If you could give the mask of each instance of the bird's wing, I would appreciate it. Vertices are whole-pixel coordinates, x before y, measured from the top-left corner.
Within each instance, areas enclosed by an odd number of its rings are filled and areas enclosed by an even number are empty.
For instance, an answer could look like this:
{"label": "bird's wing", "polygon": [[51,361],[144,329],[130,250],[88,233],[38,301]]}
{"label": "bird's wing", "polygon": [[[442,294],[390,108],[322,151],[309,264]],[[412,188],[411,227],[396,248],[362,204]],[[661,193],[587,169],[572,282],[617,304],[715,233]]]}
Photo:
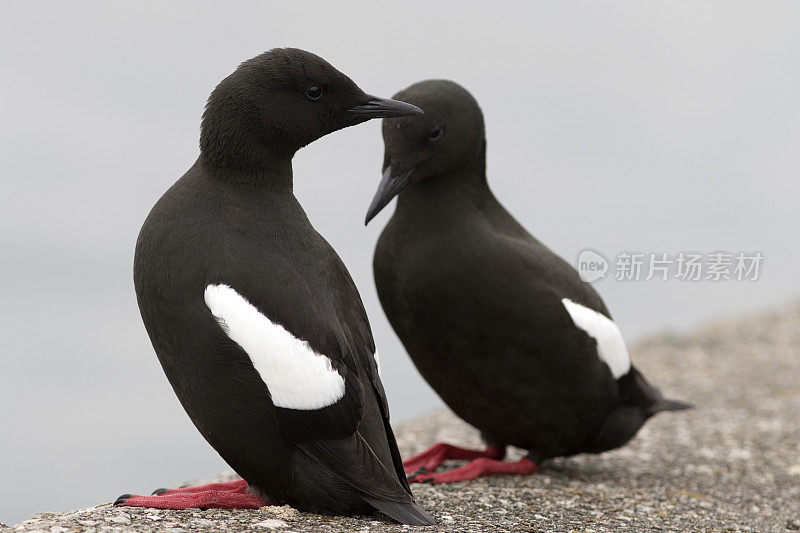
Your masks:
{"label": "bird's wing", "polygon": [[[530,271],[532,283],[540,286],[539,291],[550,291],[548,299],[554,312],[568,315],[572,326],[592,339],[596,356],[608,366],[615,379],[619,379],[631,370],[631,360],[622,334],[599,295],[592,286],[582,280],[575,269],[565,261],[533,238],[523,250],[517,249],[524,257],[523,267]],[[551,301],[554,297],[559,303]]]}
{"label": "bird's wing", "polygon": [[363,406],[362,389],[355,369],[349,367],[339,358],[328,355],[330,346],[311,345],[305,336],[290,332],[280,319],[263,312],[246,296],[233,287],[224,283],[212,283],[207,286],[204,293],[205,304],[229,339],[237,344],[246,354],[266,386],[275,409],[277,421],[283,435],[293,442],[344,437],[354,434],[362,417]]}
{"label": "bird's wing", "polygon": [[[532,237],[508,236],[486,232],[483,238],[478,234],[475,245],[452,252],[443,250],[442,255],[452,255],[459,258],[457,267],[446,264],[439,273],[422,276],[430,286],[417,290],[417,296],[453,294],[452,303],[465,298],[473,301],[469,308],[480,309],[482,318],[494,321],[492,327],[484,327],[479,318],[462,320],[463,325],[454,322],[448,329],[461,328],[466,339],[480,323],[480,336],[497,335],[494,341],[513,348],[520,355],[558,358],[560,364],[572,364],[587,368],[601,362],[606,364],[615,378],[625,374],[630,367],[630,359],[621,334],[602,301],[593,288],[581,280],[574,268]],[[424,267],[430,273],[437,266],[428,262]],[[463,316],[464,312],[454,308],[453,316]],[[461,274],[454,277],[450,271],[456,267]],[[431,301],[426,304],[435,308],[437,302]]]}
{"label": "bird's wing", "polygon": [[238,277],[243,287],[221,280],[207,285],[204,296],[206,306],[228,338],[246,353],[265,385],[274,407],[275,419],[282,436],[302,449],[309,457],[323,464],[352,486],[375,498],[404,502],[411,493],[402,471],[402,463],[388,420],[385,396],[379,377],[370,328],[355,287],[334,283],[338,290],[316,290],[303,278],[284,265],[281,281],[269,287],[248,285],[245,277]]}

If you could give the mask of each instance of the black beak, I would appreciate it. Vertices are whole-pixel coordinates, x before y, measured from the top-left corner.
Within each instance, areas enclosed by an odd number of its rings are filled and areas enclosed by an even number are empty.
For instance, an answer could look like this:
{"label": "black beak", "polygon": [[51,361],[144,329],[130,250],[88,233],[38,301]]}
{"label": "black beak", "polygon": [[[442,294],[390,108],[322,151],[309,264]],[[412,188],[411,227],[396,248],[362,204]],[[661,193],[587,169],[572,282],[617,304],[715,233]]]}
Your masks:
{"label": "black beak", "polygon": [[419,115],[424,114],[422,110],[414,105],[399,101],[367,95],[369,99],[366,103],[350,108],[349,112],[361,116],[366,119],[381,118],[400,117],[412,115]]}
{"label": "black beak", "polygon": [[365,226],[403,189],[410,183],[413,169],[401,174],[393,174],[392,166],[387,166],[385,170],[377,191],[368,209],[365,220]]}

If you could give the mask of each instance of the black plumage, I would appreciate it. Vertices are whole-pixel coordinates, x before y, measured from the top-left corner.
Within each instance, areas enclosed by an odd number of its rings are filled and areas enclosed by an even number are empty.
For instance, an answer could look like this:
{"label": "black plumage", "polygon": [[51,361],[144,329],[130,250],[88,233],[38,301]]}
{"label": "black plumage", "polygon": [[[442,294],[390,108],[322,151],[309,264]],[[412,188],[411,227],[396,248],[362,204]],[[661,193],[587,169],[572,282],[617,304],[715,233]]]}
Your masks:
{"label": "black plumage", "polygon": [[[365,94],[346,76],[314,54],[296,49],[275,49],[248,60],[216,87],[209,99],[202,121],[199,159],[156,203],[144,224],[135,247],[134,282],[142,317],[160,362],[181,403],[203,436],[250,486],[248,490],[274,503],[286,503],[306,511],[331,514],[367,513],[376,508],[406,524],[430,524],[433,520],[413,502],[391,428],[385,394],[377,372],[372,334],[358,291],[340,258],[312,226],[293,194],[292,156],[299,148],[333,131],[374,118],[422,113],[414,106]],[[344,380],[344,395],[333,404],[314,409],[276,407],[266,384],[243,347],[229,337],[227,325],[211,314],[203,291],[215,283],[231,287],[263,315],[325,357]],[[142,506],[163,501],[142,498]]]}
{"label": "black plumage", "polygon": [[530,458],[537,464],[546,458],[607,450],[626,444],[649,417],[659,411],[684,408],[688,405],[665,399],[633,366],[617,379],[598,355],[598,341],[577,325],[565,307],[565,298],[610,319],[610,314],[594,288],[581,280],[576,270],[528,233],[500,204],[487,186],[485,167],[486,145],[482,112],[471,94],[454,82],[430,79],[413,85],[394,96],[423,108],[425,116],[385,119],[382,127],[385,144],[384,177],[367,215],[367,222],[399,193],[396,210],[380,236],[374,256],[374,277],[383,309],[420,373],[455,413],[481,431],[489,445],[503,449],[508,444],[530,450]]}

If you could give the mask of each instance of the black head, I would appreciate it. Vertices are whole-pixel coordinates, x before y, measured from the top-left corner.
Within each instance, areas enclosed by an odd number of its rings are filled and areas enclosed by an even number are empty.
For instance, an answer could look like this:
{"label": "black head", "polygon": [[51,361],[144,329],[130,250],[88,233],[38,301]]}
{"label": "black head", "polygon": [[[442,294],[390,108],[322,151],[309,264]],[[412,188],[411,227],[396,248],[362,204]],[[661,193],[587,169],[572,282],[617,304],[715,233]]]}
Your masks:
{"label": "black head", "polygon": [[383,135],[385,146],[385,154],[383,166],[383,178],[366,216],[366,224],[395,196],[412,183],[457,171],[467,165],[481,164],[485,146],[485,136],[483,114],[476,100],[466,89],[454,82],[447,80],[427,80],[416,83],[398,93],[393,97],[413,104],[424,111],[424,117],[388,118],[383,121]]}
{"label": "black head", "polygon": [[206,158],[226,165],[253,164],[264,158],[291,157],[298,149],[331,132],[375,118],[402,116],[423,113],[418,108],[404,103],[372,96],[361,90],[352,80],[315,54],[294,48],[272,49],[245,62],[216,87],[209,98],[203,118],[201,132],[201,149]]}

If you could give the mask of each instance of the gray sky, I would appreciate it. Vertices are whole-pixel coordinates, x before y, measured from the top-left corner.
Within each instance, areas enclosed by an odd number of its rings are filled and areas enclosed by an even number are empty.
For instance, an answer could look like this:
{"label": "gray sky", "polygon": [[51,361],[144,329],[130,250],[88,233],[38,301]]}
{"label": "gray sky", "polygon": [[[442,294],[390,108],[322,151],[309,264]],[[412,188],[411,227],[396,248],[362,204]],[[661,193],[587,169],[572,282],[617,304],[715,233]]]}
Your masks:
{"label": "gray sky", "polygon": [[[682,330],[704,319],[770,307],[797,297],[797,214],[800,160],[800,4],[791,2],[558,2],[509,4],[477,2],[329,3],[73,3],[3,2],[0,6],[0,328],[0,428],[0,521],[12,524],[42,510],[67,510],[216,473],[225,466],[184,415],[159,367],[138,316],[131,278],[132,251],[139,227],[153,203],[196,159],[200,115],[210,90],[243,60],[275,46],[296,46],[321,54],[370,93],[387,96],[422,78],[450,78],[466,86],[482,104],[487,124],[489,181],[498,197],[532,233],[573,263],[582,248],[595,248],[611,258],[620,252],[760,251],[766,259],[758,282],[602,281],[596,285],[629,339],[664,328]],[[377,301],[371,274],[372,248],[392,206],[365,229],[361,221],[380,177],[382,144],[377,121],[331,135],[299,152],[295,160],[296,193],[313,223],[341,255],[359,287],[373,326],[395,422],[440,405],[417,375],[389,327]]]}

